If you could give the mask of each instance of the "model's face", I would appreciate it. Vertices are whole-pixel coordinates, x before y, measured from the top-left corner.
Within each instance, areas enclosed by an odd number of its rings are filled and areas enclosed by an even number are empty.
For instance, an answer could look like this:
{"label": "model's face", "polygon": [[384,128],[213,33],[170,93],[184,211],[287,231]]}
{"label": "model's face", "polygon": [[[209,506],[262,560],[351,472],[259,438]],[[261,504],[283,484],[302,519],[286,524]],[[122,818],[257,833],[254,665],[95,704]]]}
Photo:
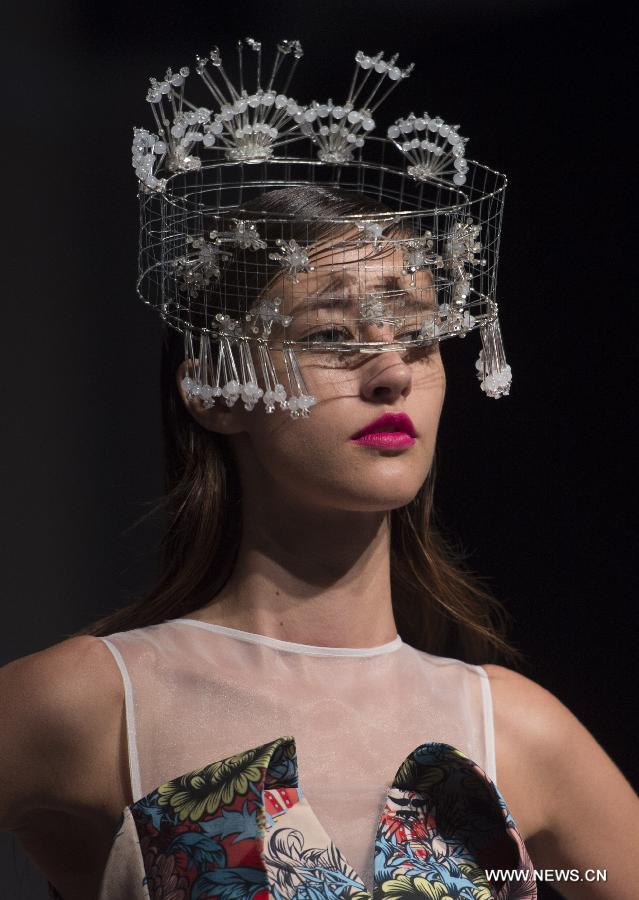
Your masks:
{"label": "model's face", "polygon": [[[292,418],[285,410],[267,414],[262,403],[246,412],[239,401],[232,409],[195,410],[197,399],[188,406],[204,426],[230,434],[242,477],[282,491],[317,507],[363,511],[388,510],[405,505],[416,495],[431,467],[445,390],[445,376],[437,341],[426,348],[377,352],[297,351],[296,356],[309,392],[318,400],[307,417]],[[393,343],[413,337],[421,321],[436,304],[430,272],[420,269],[414,276],[402,274],[403,252],[391,245],[374,252],[351,245],[340,251],[318,244],[310,259],[315,271],[298,274],[299,282],[277,277],[264,296],[281,298],[281,312],[294,317],[285,334],[289,340],[321,343],[353,339]],[[386,307],[385,319],[398,314],[405,322],[362,321],[362,298],[377,300],[379,291],[393,292],[382,297]],[[280,350],[271,352],[281,382],[288,386]],[[387,412],[395,416],[372,428],[378,436],[357,436]],[[277,345],[278,333],[274,326],[271,342]]]}

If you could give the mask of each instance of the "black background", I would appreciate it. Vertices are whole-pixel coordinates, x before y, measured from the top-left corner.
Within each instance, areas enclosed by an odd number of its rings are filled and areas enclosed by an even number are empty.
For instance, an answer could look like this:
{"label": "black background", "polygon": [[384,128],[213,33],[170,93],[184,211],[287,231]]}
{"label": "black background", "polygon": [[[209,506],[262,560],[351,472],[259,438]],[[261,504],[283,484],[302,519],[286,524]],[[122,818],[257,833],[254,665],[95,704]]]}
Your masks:
{"label": "black background", "polygon": [[[196,55],[250,33],[267,47],[280,37],[299,38],[307,50],[291,93],[300,99],[341,97],[351,79],[353,52],[400,51],[400,64],[416,61],[415,71],[377,116],[384,129],[397,115],[425,110],[462,125],[461,133],[471,138],[467,155],[508,174],[498,293],[505,347],[515,377],[510,397],[495,401],[484,398],[473,374],[479,339],[444,342],[449,388],[440,432],[438,492],[443,519],[514,616],[513,641],[526,655],[523,672],[552,691],[575,712],[632,781],[638,783],[634,667],[637,650],[636,399],[637,265],[631,188],[637,163],[632,85],[633,19],[630,4],[531,0],[257,3],[126,3],[97,4],[16,5],[7,19],[2,63],[4,247],[3,334],[3,574],[2,659],[6,661],[50,645],[144,590],[152,578],[160,522],[131,526],[162,491],[158,380],[159,326],[135,296],[137,221],[136,181],[129,163],[132,125],[152,127],[145,98],[147,77],[192,62]],[[0,897],[35,900],[43,895],[20,859],[17,882],[0,887]],[[5,859],[15,851],[5,840]]]}

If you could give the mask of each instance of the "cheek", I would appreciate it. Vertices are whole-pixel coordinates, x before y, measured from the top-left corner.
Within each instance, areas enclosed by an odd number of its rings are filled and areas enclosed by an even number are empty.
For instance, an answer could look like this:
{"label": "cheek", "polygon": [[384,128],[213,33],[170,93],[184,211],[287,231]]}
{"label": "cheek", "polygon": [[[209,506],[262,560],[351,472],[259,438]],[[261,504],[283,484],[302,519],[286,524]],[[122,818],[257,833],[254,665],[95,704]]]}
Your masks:
{"label": "cheek", "polygon": [[288,413],[279,411],[270,416],[268,423],[262,423],[262,427],[252,430],[252,442],[256,453],[270,471],[297,473],[297,477],[314,478],[331,465],[344,442],[341,433],[344,429],[343,424],[335,421],[339,411],[335,408],[335,404],[329,400],[318,404],[311,409],[308,417],[291,418]]}
{"label": "cheek", "polygon": [[431,426],[431,430],[436,431],[445,398],[446,388],[446,376],[441,356],[438,354],[414,364],[413,383],[413,391],[416,401],[422,408]]}
{"label": "cheek", "polygon": [[309,417],[292,420],[286,412],[275,412],[267,422],[254,423],[259,427],[251,427],[245,462],[252,474],[260,473],[259,480],[265,479],[276,493],[300,498],[317,506],[340,506],[340,495],[353,492],[355,484],[361,477],[353,465],[348,453],[348,438],[343,435],[344,427],[336,427],[336,417],[339,412],[340,400],[336,399],[311,408]]}
{"label": "cheek", "polygon": [[302,372],[310,392],[323,404],[330,403],[335,400],[350,397],[359,397],[361,389],[361,379],[359,371],[355,368],[348,366],[339,360],[331,365],[310,359],[303,362]]}

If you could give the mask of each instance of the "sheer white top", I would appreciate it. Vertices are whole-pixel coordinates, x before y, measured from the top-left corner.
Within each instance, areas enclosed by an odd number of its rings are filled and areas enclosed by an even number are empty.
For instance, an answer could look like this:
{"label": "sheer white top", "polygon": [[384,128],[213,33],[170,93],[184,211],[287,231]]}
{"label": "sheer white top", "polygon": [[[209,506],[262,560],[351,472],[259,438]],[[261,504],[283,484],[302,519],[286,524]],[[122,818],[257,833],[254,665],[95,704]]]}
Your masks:
{"label": "sheer white top", "polygon": [[434,740],[459,748],[496,781],[492,704],[488,677],[483,668],[417,650],[397,637],[392,641],[372,648],[320,647],[296,643],[186,618],[102,637],[120,667],[125,691],[130,776],[134,802],[173,778],[287,734],[296,740],[300,786],[326,832],[358,870],[370,891],[373,883],[373,849],[378,817],[389,786],[402,760],[420,744]]}

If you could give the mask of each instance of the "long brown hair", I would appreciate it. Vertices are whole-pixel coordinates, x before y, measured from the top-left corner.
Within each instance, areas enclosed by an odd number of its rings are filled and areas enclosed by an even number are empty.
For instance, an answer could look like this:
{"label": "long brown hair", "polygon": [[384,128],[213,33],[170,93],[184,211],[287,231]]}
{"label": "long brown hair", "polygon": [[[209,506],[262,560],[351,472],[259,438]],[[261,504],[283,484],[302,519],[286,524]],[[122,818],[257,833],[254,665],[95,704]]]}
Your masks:
{"label": "long brown hair", "polygon": [[[154,511],[165,515],[167,525],[160,547],[159,578],[147,595],[82,629],[79,634],[106,635],[186,616],[212,600],[221,590],[233,571],[241,540],[242,492],[233,455],[225,436],[205,430],[186,410],[176,387],[175,371],[184,357],[182,335],[167,326],[164,333],[161,368],[162,409],[165,462],[165,495]],[[443,534],[434,510],[435,459],[428,476],[415,498],[408,505],[389,512],[391,529],[391,579],[393,610],[398,631],[404,641],[427,652],[481,664],[500,658],[514,661],[518,655],[504,638],[507,614],[479,577],[465,566],[463,551]],[[292,216],[305,216],[305,239],[308,235],[308,219],[319,217],[311,237],[318,239],[336,226],[326,225],[326,218],[390,211],[386,207],[361,195],[333,188],[299,186],[270,191],[242,207],[243,218],[252,210]]]}

